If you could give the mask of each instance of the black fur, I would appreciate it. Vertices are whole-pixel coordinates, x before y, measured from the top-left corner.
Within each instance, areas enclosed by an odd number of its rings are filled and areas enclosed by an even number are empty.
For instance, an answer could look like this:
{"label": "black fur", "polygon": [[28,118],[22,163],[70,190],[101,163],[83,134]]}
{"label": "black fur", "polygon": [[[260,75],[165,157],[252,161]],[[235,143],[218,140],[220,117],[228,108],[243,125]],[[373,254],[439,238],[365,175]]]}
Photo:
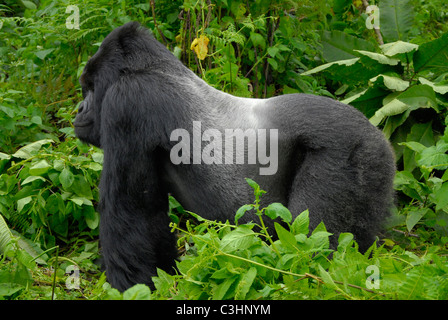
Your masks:
{"label": "black fur", "polygon": [[[75,131],[80,140],[104,148],[104,166],[100,185],[101,211],[100,235],[108,280],[116,289],[123,290],[137,283],[151,283],[151,277],[156,274],[156,267],[171,271],[177,255],[174,236],[169,229],[167,193],[172,193],[185,208],[211,220],[232,220],[236,211],[241,205],[253,202],[253,192],[243,178],[248,177],[258,182],[267,193],[263,203],[280,202],[287,206],[295,216],[309,208],[311,228],[323,221],[335,240],[340,232],[352,232],[363,251],[370,246],[390,208],[392,200],[392,183],[395,171],[393,152],[381,132],[354,108],[327,98],[302,94],[285,95],[264,100],[237,98],[212,88],[184,66],[165,48],[136,23],[129,23],[109,33],[99,50],[89,61],[80,80],[83,88],[84,100],[75,121]],[[278,129],[278,169],[275,175],[259,175],[260,164],[186,164],[174,165],[170,160],[170,150],[177,142],[170,141],[170,134],[174,129],[183,128],[191,132],[193,121],[201,121],[203,131],[208,128]],[[241,222],[254,220],[248,213]]]}

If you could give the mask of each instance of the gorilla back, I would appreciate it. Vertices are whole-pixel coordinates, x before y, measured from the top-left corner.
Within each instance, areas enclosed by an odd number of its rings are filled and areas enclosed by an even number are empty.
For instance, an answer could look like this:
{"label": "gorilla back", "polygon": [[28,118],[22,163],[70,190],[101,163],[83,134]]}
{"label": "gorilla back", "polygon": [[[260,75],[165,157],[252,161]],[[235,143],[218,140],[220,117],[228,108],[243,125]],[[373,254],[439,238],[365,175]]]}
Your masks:
{"label": "gorilla back", "polygon": [[[363,251],[372,244],[392,204],[395,167],[392,149],[381,132],[353,107],[326,98],[302,94],[287,95],[266,99],[238,98],[214,89],[183,65],[165,48],[136,23],[129,23],[111,32],[106,38],[97,53],[89,60],[80,80],[84,97],[75,120],[75,133],[83,141],[104,149],[104,163],[100,186],[100,237],[108,280],[117,289],[124,290],[136,283],[150,283],[157,267],[171,271],[177,254],[174,237],[169,228],[167,193],[171,193],[189,210],[209,219],[233,221],[234,214],[241,205],[253,202],[253,192],[243,178],[251,178],[259,183],[266,192],[264,203],[282,202],[295,216],[309,208],[311,228],[323,221],[333,236],[333,247],[340,232],[352,232]],[[255,219],[247,214],[244,221]]]}

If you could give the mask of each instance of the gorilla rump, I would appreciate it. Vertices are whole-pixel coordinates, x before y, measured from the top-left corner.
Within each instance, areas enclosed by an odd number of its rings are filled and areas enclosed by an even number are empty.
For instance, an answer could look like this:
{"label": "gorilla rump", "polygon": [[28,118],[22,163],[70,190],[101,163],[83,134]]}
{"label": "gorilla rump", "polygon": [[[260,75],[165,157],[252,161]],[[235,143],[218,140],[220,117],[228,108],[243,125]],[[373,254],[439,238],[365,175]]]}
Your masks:
{"label": "gorilla rump", "polygon": [[[112,31],[105,39],[97,52],[88,62],[80,80],[84,97],[75,120],[75,133],[83,141],[104,149],[104,163],[100,185],[100,237],[108,280],[116,289],[123,290],[137,283],[151,284],[151,277],[156,275],[156,267],[171,271],[177,254],[175,239],[169,228],[167,193],[171,193],[185,208],[211,220],[232,220],[236,211],[241,205],[253,202],[253,193],[244,178],[250,178],[258,182],[267,193],[264,197],[264,203],[280,202],[290,209],[294,217],[306,209],[310,209],[310,228],[316,227],[322,220],[335,240],[340,232],[352,232],[363,251],[372,244],[392,204],[395,167],[393,153],[383,134],[358,111],[352,107],[327,98],[303,94],[284,95],[267,99],[251,99],[235,97],[212,88],[186,67],[137,23],[129,23]],[[170,136],[175,129],[183,129],[192,134],[194,130],[193,122],[200,122],[202,135],[201,146],[205,146],[204,135],[208,130],[223,132],[227,129],[278,130],[277,144],[278,156],[275,175],[260,174],[260,169],[267,164],[258,160],[250,162],[246,147],[242,149],[248,160],[243,163],[236,161],[206,163],[191,161],[172,163],[170,156],[171,150],[180,142]],[[246,214],[243,223],[256,218]]]}

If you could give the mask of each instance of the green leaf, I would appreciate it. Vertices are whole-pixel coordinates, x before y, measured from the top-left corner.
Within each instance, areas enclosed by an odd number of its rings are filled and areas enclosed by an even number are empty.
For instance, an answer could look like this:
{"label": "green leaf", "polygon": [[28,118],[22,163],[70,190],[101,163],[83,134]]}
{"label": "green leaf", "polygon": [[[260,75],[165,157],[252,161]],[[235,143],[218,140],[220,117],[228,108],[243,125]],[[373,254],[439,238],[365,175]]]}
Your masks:
{"label": "green leaf", "polygon": [[126,290],[123,294],[123,300],[150,300],[151,294],[149,287],[143,284],[137,284],[132,287]]}
{"label": "green leaf", "polygon": [[419,77],[418,79],[420,83],[427,85],[428,85],[436,92],[443,95],[444,94],[448,93],[448,85],[439,85],[432,82],[422,77]]}
{"label": "green leaf", "polygon": [[52,48],[48,49],[35,52],[35,55],[42,60],[44,60],[47,55],[48,55],[55,50],[55,48]]}
{"label": "green leaf", "polygon": [[408,42],[404,42],[399,40],[399,41],[388,43],[380,46],[383,52],[386,56],[393,57],[398,55],[407,53],[411,53],[417,50],[418,50],[419,46]]}
{"label": "green leaf", "polygon": [[369,80],[372,82],[376,82],[379,79],[381,79],[385,87],[386,87],[391,90],[398,91],[402,91],[406,90],[409,86],[410,85],[408,81],[403,80],[397,77],[389,76],[381,74]]}
{"label": "green leaf", "polygon": [[245,178],[246,182],[254,189],[256,190],[261,188],[260,187],[254,180],[253,180],[249,178]]}
{"label": "green leaf", "polygon": [[18,238],[18,242],[17,242],[19,247],[27,252],[33,259],[33,260],[42,265],[46,265],[47,263],[46,262],[49,258],[47,254],[44,254],[44,251],[35,243],[21,235],[19,233],[14,230],[11,231],[14,236]]}
{"label": "green leaf", "polygon": [[386,117],[400,114],[408,110],[415,110],[422,107],[437,107],[437,103],[436,98],[434,91],[430,86],[424,85],[416,85],[411,87],[405,91],[399,94],[393,99],[378,110],[376,112],[374,116],[369,119],[371,123],[376,126]]}
{"label": "green leaf", "polygon": [[238,209],[235,215],[235,224],[238,224],[238,220],[243,217],[246,212],[253,209],[253,205],[244,205]]}
{"label": "green leaf", "polygon": [[2,215],[0,213],[0,253],[4,253],[8,245],[11,241],[13,237],[11,232]]}
{"label": "green leaf", "polygon": [[15,153],[11,156],[18,158],[24,159],[28,159],[35,155],[40,149],[43,145],[48,144],[54,142],[53,140],[49,139],[43,139],[45,140],[40,140],[29,144],[21,148]]}
{"label": "green leaf", "polygon": [[431,211],[431,210],[427,208],[422,208],[424,209],[418,209],[409,211],[406,218],[406,225],[409,232],[413,229],[413,228],[427,213]]}
{"label": "green leaf", "polygon": [[399,145],[403,145],[414,151],[418,153],[422,153],[421,152],[426,149],[426,147],[420,143],[414,141],[410,141],[408,142],[399,143],[401,144]]}
{"label": "green leaf", "polygon": [[293,250],[297,250],[297,242],[294,235],[290,232],[288,231],[275,221],[275,229],[278,237],[282,244],[286,247]]}
{"label": "green leaf", "polygon": [[71,187],[74,182],[75,179],[73,174],[72,173],[68,168],[64,168],[60,174],[59,177],[60,183],[61,181],[62,187],[66,190],[67,190]]}
{"label": "green leaf", "polygon": [[319,268],[320,275],[324,283],[333,289],[339,290],[339,288],[335,283],[330,274],[319,264],[318,266]]}
{"label": "green leaf", "polygon": [[273,203],[266,207],[265,210],[265,215],[271,218],[272,219],[279,217],[284,221],[289,223],[292,219],[292,215],[290,211],[284,206],[280,203]]}
{"label": "green leaf", "polygon": [[443,209],[448,206],[448,184],[446,181],[442,186],[435,194],[435,198],[434,200],[437,205],[436,206],[436,210],[440,210]]}
{"label": "green leaf", "polygon": [[321,40],[323,48],[323,56],[325,60],[331,62],[340,60],[351,59],[355,58],[357,55],[353,49],[369,51],[374,51],[375,48],[370,42],[348,34],[348,33],[337,30],[332,31],[324,31],[321,36]]}
{"label": "green leaf", "polygon": [[246,296],[250,289],[255,279],[257,274],[257,270],[255,267],[251,267],[248,271],[244,273],[239,282],[235,291],[235,299],[238,300],[242,300],[246,298]]}
{"label": "green leaf", "polygon": [[48,172],[48,171],[51,167],[46,160],[42,160],[32,165],[29,171],[30,175],[37,176],[41,176]]}
{"label": "green leaf", "polygon": [[88,211],[85,211],[85,220],[88,227],[93,230],[97,228],[99,225],[100,217],[98,213],[92,208],[94,207],[89,207],[91,208],[85,209]]}
{"label": "green leaf", "polygon": [[250,38],[254,46],[254,47],[259,46],[263,51],[266,47],[266,41],[264,37],[260,34],[259,33],[251,32],[250,34]]}
{"label": "green leaf", "polygon": [[388,42],[407,39],[408,34],[412,27],[414,22],[414,8],[411,0],[383,0],[379,2],[380,18],[380,29],[386,43]]}
{"label": "green leaf", "polygon": [[431,169],[436,168],[440,170],[444,170],[448,168],[448,154],[445,153],[448,151],[448,143],[440,139],[435,146],[428,147],[421,151],[420,157],[417,161],[418,165],[424,168]]}
{"label": "green leaf", "polygon": [[397,66],[400,61],[401,60],[391,58],[385,55],[378,53],[368,51],[358,50],[354,50],[357,52],[365,56],[382,64],[384,64],[392,66]]}
{"label": "green leaf", "polygon": [[295,234],[303,234],[307,235],[309,232],[309,212],[310,211],[306,210],[301,213],[301,214],[297,216],[291,226],[291,231]]}
{"label": "green leaf", "polygon": [[36,10],[37,8],[37,6],[32,1],[22,0],[20,1],[25,8],[32,10]]}
{"label": "green leaf", "polygon": [[448,68],[448,33],[445,33],[439,38],[435,40],[422,44],[419,49],[414,55],[413,59],[415,72],[420,72],[424,70],[431,69],[438,69],[438,73],[446,72]]}
{"label": "green leaf", "polygon": [[17,211],[20,212],[23,210],[24,206],[32,201],[32,197],[30,196],[23,198],[18,200],[17,203]]}
{"label": "green leaf", "polygon": [[341,60],[328,63],[317,67],[302,73],[301,75],[309,75],[320,72],[327,69],[332,68],[329,70],[336,72],[337,72],[339,68],[343,68],[347,66],[351,66],[353,65],[361,59],[359,58],[353,58],[351,59]]}
{"label": "green leaf", "polygon": [[338,241],[338,245],[337,249],[340,253],[341,252],[347,249],[348,246],[350,245],[354,238],[353,234],[349,233],[341,233],[339,236]]}
{"label": "green leaf", "polygon": [[274,70],[277,70],[278,68],[278,64],[276,60],[272,58],[267,58],[268,63],[271,65]]}
{"label": "green leaf", "polygon": [[46,181],[45,178],[44,178],[40,176],[30,176],[26,178],[21,184],[22,186],[32,182],[36,180],[40,180],[45,182]]}
{"label": "green leaf", "polygon": [[235,229],[224,236],[221,241],[220,245],[220,249],[227,251],[243,250],[248,248],[254,244],[258,241],[254,233],[251,229],[244,226],[240,226]]}
{"label": "green leaf", "polygon": [[231,286],[238,278],[238,276],[234,276],[232,277],[227,279],[220,284],[215,287],[213,291],[213,300],[222,300],[228,291]]}

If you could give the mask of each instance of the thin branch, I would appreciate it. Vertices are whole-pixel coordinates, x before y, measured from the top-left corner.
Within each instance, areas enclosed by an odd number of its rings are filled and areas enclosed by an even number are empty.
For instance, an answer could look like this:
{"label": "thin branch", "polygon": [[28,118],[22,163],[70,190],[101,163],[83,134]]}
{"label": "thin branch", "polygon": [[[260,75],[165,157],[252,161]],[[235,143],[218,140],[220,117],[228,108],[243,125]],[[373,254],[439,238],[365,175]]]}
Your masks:
{"label": "thin branch", "polygon": [[[379,45],[383,45],[384,43],[383,38],[382,36],[379,28],[377,28],[374,26],[373,28],[377,37],[377,41]],[[363,6],[365,11],[369,5],[369,2],[366,0],[362,0]]]}
{"label": "thin branch", "polygon": [[150,0],[150,3],[152,11],[153,20],[155,27],[157,30],[164,44],[167,45],[167,41],[165,37],[161,31],[158,26],[158,24],[156,20],[155,9],[155,2],[154,0]]}

